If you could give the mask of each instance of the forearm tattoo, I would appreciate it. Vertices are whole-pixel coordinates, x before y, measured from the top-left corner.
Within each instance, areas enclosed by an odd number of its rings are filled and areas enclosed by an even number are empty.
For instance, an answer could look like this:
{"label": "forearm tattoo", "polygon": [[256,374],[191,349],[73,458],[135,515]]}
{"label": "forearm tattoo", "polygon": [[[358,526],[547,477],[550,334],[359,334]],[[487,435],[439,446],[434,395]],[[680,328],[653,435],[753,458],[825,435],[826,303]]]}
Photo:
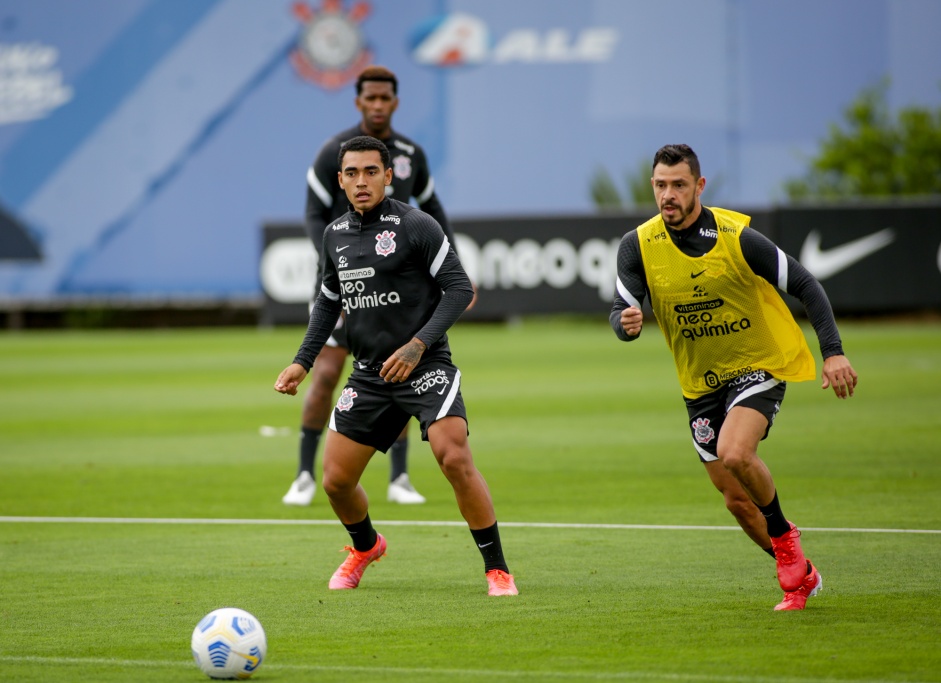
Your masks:
{"label": "forearm tattoo", "polygon": [[398,359],[412,366],[417,365],[425,348],[421,342],[415,339],[411,339],[407,344],[400,348],[396,355]]}

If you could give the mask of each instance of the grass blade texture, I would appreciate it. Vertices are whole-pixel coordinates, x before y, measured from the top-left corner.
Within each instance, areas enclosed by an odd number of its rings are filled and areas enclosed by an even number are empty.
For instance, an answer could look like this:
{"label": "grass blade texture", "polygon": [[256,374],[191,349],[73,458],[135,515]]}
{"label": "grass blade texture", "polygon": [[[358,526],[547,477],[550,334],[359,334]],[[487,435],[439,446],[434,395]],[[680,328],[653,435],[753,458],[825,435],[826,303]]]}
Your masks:
{"label": "grass blade texture", "polygon": [[786,514],[804,529],[803,547],[824,576],[824,589],[803,612],[774,613],[781,596],[772,561],[737,528],[693,451],[672,359],[653,324],[637,343],[619,343],[604,320],[528,319],[514,325],[459,324],[450,334],[469,414],[472,450],[493,493],[507,558],[521,592],[519,598],[487,598],[482,561],[455,505],[453,493],[412,423],[410,477],[429,502],[405,507],[385,502],[389,457],[378,453],[363,477],[376,527],[389,539],[388,557],[370,568],[356,591],[328,591],[327,582],[349,540],[320,490],[309,508],[288,508],[280,502],[295,473],[302,397],[284,397],[271,389],[277,374],[291,360],[304,332],[299,328],[159,331],[0,333],[0,679],[12,681],[204,681],[189,652],[189,636],[200,617],[219,606],[240,606],[259,617],[269,638],[268,656],[253,681],[660,681],[806,683],[829,681],[941,681],[941,324],[842,323],[845,350],[861,377],[856,398],[840,402],[817,381],[791,385],[773,430],[759,451],[773,473]]}

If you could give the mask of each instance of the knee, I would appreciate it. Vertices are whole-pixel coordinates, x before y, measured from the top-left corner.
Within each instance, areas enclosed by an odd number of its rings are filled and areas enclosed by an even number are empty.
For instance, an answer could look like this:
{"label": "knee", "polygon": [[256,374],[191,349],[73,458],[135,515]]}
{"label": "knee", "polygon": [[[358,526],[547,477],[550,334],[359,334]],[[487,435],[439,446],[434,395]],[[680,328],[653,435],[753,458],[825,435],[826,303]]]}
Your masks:
{"label": "knee", "polygon": [[742,471],[747,465],[754,454],[747,449],[733,444],[727,445],[720,445],[717,454],[725,469],[733,473]]}
{"label": "knee", "polygon": [[350,495],[356,488],[357,482],[344,477],[341,473],[332,472],[325,469],[322,478],[322,488],[329,498],[342,498]]}
{"label": "knee", "polygon": [[469,449],[462,448],[457,444],[450,443],[446,445],[434,453],[442,472],[448,480],[452,482],[465,480],[472,475],[474,468]]}
{"label": "knee", "polygon": [[321,484],[322,488],[327,495],[332,498],[338,495],[341,489],[339,482],[335,477],[324,471]]}

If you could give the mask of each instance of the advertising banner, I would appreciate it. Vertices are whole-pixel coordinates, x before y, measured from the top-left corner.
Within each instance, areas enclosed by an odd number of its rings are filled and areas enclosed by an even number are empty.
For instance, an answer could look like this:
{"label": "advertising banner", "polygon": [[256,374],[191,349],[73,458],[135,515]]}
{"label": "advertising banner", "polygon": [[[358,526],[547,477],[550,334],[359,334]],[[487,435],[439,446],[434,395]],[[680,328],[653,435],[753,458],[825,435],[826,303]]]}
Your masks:
{"label": "advertising banner", "polygon": [[780,248],[797,258],[823,285],[835,311],[843,314],[858,313],[882,313],[928,309],[941,310],[941,205],[866,206],[815,208],[781,208],[774,212],[775,238]]}
{"label": "advertising banner", "polygon": [[[749,212],[752,227],[769,236],[783,251],[797,259],[822,283],[837,315],[868,314],[941,309],[941,204],[872,205],[790,208]],[[465,268],[479,289],[477,305],[463,317],[470,320],[506,319],[517,315],[555,313],[587,313],[605,316],[610,309],[615,285],[617,248],[622,235],[648,219],[652,213],[578,217],[511,218],[454,222],[458,251]],[[300,223],[265,225],[260,275],[265,295],[263,321],[273,324],[305,322],[317,266],[316,255]],[[799,301],[783,295],[795,312],[803,313]]]}

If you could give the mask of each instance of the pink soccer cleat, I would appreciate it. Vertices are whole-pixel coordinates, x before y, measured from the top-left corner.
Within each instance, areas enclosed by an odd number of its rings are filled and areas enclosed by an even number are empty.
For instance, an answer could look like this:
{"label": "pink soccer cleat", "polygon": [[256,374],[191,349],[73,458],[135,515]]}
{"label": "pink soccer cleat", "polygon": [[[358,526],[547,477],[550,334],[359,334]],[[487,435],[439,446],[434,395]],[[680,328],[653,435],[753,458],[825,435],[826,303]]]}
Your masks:
{"label": "pink soccer cleat", "polygon": [[808,561],[806,566],[810,569],[805,575],[804,581],[798,589],[785,593],[784,598],[774,609],[775,611],[798,610],[804,610],[808,598],[817,595],[822,588],[823,584],[822,577],[813,565]]}
{"label": "pink soccer cleat", "polygon": [[806,559],[802,550],[799,538],[801,533],[793,523],[788,522],[790,530],[779,538],[771,537],[772,546],[775,556],[777,568],[777,576],[781,587],[786,593],[795,591],[803,585],[806,574]]}
{"label": "pink soccer cleat", "polygon": [[513,576],[499,569],[493,569],[486,573],[486,577],[488,582],[488,596],[514,596],[519,594],[515,584]]}
{"label": "pink soccer cleat", "polygon": [[377,540],[374,546],[368,551],[360,552],[349,546],[345,546],[344,550],[349,552],[348,556],[332,576],[328,585],[330,590],[353,589],[357,587],[364,571],[368,565],[375,561],[379,561],[386,551],[387,545],[386,541],[381,534],[377,534]]}

